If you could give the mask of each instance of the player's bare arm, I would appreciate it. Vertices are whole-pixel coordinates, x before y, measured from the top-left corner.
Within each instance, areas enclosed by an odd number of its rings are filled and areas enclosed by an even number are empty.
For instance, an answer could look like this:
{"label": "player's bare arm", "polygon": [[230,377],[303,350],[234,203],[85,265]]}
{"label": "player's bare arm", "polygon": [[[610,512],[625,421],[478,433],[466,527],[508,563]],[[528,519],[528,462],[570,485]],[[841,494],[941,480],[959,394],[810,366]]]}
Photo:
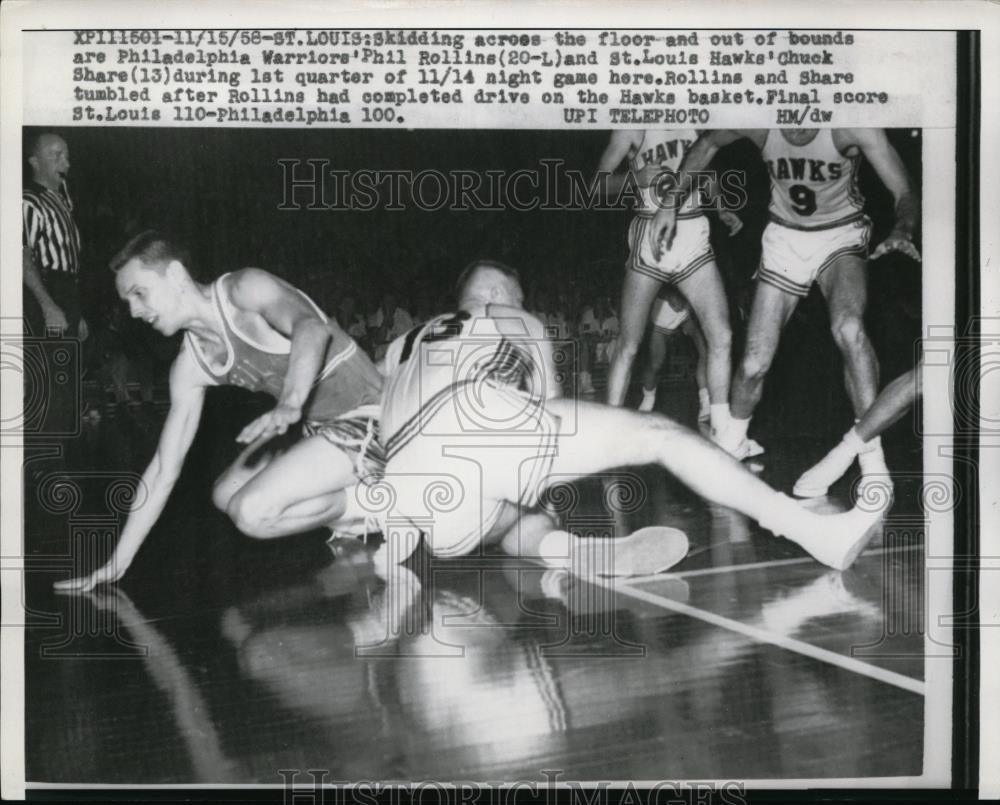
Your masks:
{"label": "player's bare arm", "polygon": [[634,150],[638,148],[643,136],[643,130],[617,130],[612,132],[610,139],[598,163],[597,169],[592,181],[592,187],[596,188],[597,192],[611,198],[617,196],[624,184],[626,173],[618,170],[622,163]]}
{"label": "player's bare arm", "polygon": [[721,148],[743,138],[748,138],[756,144],[758,148],[762,147],[767,135],[767,130],[748,130],[720,129],[704,131],[692,147],[685,155],[678,174],[673,204],[666,205],[657,211],[649,231],[650,245],[658,260],[662,255],[663,251],[671,247],[676,228],[676,217],[677,211],[692,191],[696,176],[699,172],[704,171]]}
{"label": "player's bare arm", "polygon": [[873,260],[893,251],[898,251],[919,262],[921,256],[912,241],[919,218],[919,198],[913,188],[906,170],[898,153],[889,141],[883,129],[843,129],[834,131],[834,144],[843,152],[852,146],[856,146],[870,163],[885,186],[892,193],[895,204],[895,223],[888,237],[879,244],[871,254]]}
{"label": "player's bare arm", "polygon": [[67,592],[86,592],[101,584],[114,582],[122,577],[160,516],[175,485],[198,427],[203,406],[206,384],[204,373],[197,364],[185,343],[171,368],[170,377],[170,405],[154,456],[142,475],[140,483],[119,541],[110,559],[89,575],[54,583],[55,590]]}
{"label": "player's bare arm", "polygon": [[261,269],[245,269],[233,274],[230,299],[237,310],[254,317],[258,317],[268,326],[290,339],[291,343],[288,369],[279,400],[274,408],[246,426],[236,439],[240,442],[250,443],[284,433],[301,418],[303,408],[322,367],[324,357],[331,335],[328,327],[304,298],[289,285],[278,278]]}

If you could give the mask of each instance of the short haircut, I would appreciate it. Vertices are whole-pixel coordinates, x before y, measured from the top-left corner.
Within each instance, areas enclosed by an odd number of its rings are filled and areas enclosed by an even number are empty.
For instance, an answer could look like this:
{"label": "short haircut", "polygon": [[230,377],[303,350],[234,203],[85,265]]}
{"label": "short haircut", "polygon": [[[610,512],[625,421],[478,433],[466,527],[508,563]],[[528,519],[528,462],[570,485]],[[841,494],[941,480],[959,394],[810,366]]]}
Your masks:
{"label": "short haircut", "polygon": [[50,129],[33,127],[25,130],[24,136],[22,142],[23,155],[26,161],[32,156],[37,155],[42,139],[47,136],[57,137],[65,141],[65,138],[57,131]]}
{"label": "short haircut", "polygon": [[113,272],[117,272],[128,262],[133,259],[139,259],[144,265],[161,264],[166,264],[175,259],[190,270],[189,255],[183,247],[165,235],[155,230],[147,230],[137,235],[127,242],[111,260],[109,266]]}
{"label": "short haircut", "polygon": [[518,270],[501,262],[489,259],[478,259],[469,263],[461,272],[456,282],[456,295],[460,300],[467,285],[479,269],[491,269],[499,272],[520,285],[521,279]]}

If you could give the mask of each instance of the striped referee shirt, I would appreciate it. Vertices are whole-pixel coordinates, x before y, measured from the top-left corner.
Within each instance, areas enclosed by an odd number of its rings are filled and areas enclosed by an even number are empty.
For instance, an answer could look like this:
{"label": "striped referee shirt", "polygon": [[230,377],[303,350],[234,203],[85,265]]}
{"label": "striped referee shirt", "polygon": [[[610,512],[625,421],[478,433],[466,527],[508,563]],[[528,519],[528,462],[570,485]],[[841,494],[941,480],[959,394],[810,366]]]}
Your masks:
{"label": "striped referee shirt", "polygon": [[22,193],[23,245],[31,250],[35,263],[41,270],[76,275],[80,265],[80,236],[72,217],[69,199],[33,181]]}

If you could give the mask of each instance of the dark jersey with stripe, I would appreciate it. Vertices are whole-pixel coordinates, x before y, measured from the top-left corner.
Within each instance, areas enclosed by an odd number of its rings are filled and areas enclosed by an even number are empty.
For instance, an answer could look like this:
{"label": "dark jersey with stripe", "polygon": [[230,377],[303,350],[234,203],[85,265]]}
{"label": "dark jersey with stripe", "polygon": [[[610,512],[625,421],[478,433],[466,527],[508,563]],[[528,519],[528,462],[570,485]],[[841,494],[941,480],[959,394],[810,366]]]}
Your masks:
{"label": "dark jersey with stripe", "polygon": [[[308,296],[298,291],[328,326],[331,334],[321,370],[303,409],[303,418],[306,422],[321,423],[335,419],[364,406],[378,405],[381,389],[381,377],[366,355],[348,335],[322,312]],[[223,335],[226,345],[226,363],[222,366],[214,365],[206,355],[197,337],[188,331],[187,339],[195,359],[216,385],[231,385],[269,394],[276,399],[280,398],[288,369],[291,343],[289,339],[281,337],[286,342],[280,350],[260,344],[234,326],[234,311],[227,295],[227,274],[219,278],[212,286],[213,301],[223,323]]]}

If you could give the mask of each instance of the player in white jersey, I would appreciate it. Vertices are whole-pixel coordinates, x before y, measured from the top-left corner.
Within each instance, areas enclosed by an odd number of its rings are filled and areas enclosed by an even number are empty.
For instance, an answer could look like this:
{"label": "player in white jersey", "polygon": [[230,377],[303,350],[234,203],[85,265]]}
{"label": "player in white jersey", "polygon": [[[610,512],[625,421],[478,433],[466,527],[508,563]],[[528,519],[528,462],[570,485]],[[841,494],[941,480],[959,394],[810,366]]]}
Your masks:
{"label": "player in white jersey", "polygon": [[662,416],[560,397],[560,385],[554,375],[551,348],[539,321],[523,309],[523,294],[516,272],[498,263],[482,261],[471,264],[461,275],[458,288],[459,310],[435,318],[391,344],[383,368],[387,375],[382,398],[381,430],[386,453],[385,494],[367,504],[382,522],[388,556],[400,562],[415,549],[422,531],[435,556],[457,556],[476,551],[485,543],[499,542],[506,553],[537,558],[557,566],[571,565],[579,548],[611,558],[611,567],[597,571],[619,575],[658,571],[682,559],[688,545],[682,533],[670,528],[656,538],[579,538],[560,530],[551,515],[536,508],[542,492],[551,486],[628,465],[659,464],[706,499],[736,509],[801,546],[818,560],[836,568],[847,567],[865,545],[883,512],[858,508],[844,514],[823,516],[807,510],[775,491],[706,439]]}
{"label": "player in white jersey", "polygon": [[[738,458],[748,454],[747,430],[783,329],[795,307],[816,281],[828,302],[833,338],[844,359],[846,388],[857,417],[870,407],[878,391],[878,364],[863,323],[867,297],[866,261],[868,256],[870,226],[855,179],[862,155],[866,157],[895,200],[895,224],[889,236],[870,254],[871,260],[896,250],[918,261],[920,256],[912,241],[918,218],[918,200],[900,158],[882,129],[845,129],[719,130],[704,133],[686,156],[678,178],[681,196],[688,191],[695,175],[706,168],[719,148],[745,137],[760,147],[771,177],[770,221],[763,234],[761,259],[744,354],[734,376],[731,393],[731,421],[719,444]],[[649,228],[649,247],[659,252],[668,249],[679,228],[673,208],[663,207]],[[884,477],[887,472],[879,443],[861,457],[863,473]]]}
{"label": "player in white jersey", "polygon": [[[655,255],[649,244],[648,230],[658,209],[671,200],[678,170],[687,151],[697,139],[698,133],[692,129],[674,130],[622,130],[613,132],[599,163],[596,183],[613,177],[607,189],[612,196],[626,182],[633,183],[639,202],[628,235],[630,253],[627,261],[620,305],[620,334],[616,342],[609,368],[607,401],[613,405],[622,405],[628,390],[632,368],[644,336],[654,300],[663,284],[670,284],[687,300],[700,324],[707,344],[707,383],[712,405],[712,429],[723,426],[727,421],[731,366],[730,361],[731,339],[728,304],[709,238],[709,224],[698,199],[690,195],[677,212],[677,235],[670,250]],[[741,225],[737,216],[720,212],[733,235]],[[614,172],[625,159],[628,167],[624,174]]]}

